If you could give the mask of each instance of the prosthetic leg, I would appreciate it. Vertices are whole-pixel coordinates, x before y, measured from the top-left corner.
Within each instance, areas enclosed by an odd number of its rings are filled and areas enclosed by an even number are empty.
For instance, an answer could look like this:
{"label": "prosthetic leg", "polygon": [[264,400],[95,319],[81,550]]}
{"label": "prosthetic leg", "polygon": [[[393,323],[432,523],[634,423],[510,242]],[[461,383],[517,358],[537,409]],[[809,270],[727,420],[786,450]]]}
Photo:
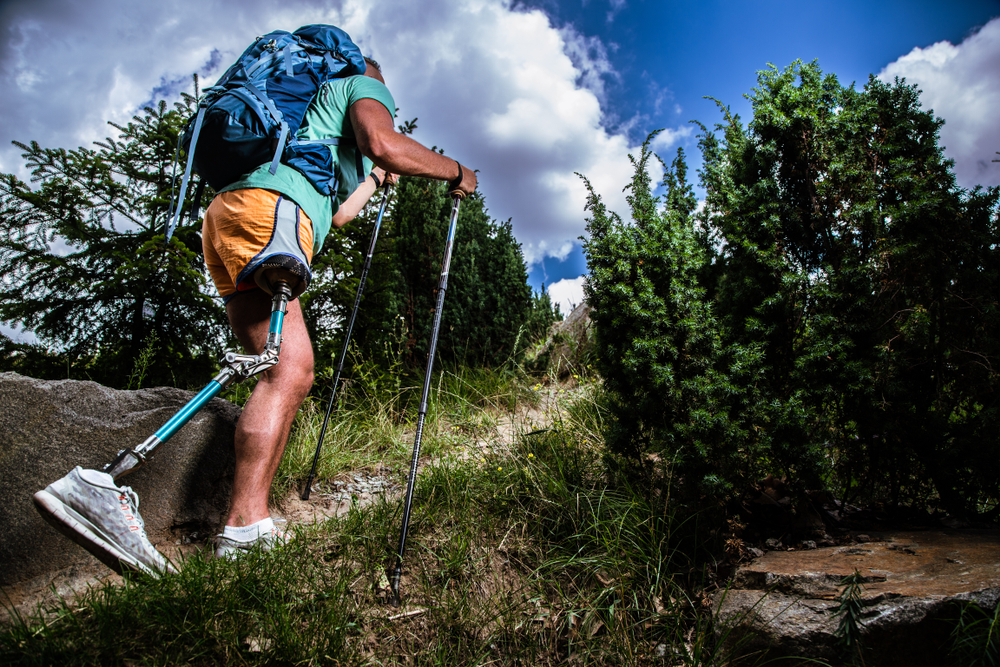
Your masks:
{"label": "prosthetic leg", "polygon": [[288,272],[280,269],[271,269],[273,273],[281,272],[283,276],[270,283],[272,295],[272,308],[268,339],[261,355],[249,355],[227,350],[221,359],[225,366],[200,392],[158,430],[138,446],[121,450],[113,461],[104,467],[103,471],[109,474],[116,480],[144,465],[154,449],[171,437],[213,398],[232,383],[242,381],[261,373],[278,364],[279,358],[283,320],[292,292]]}
{"label": "prosthetic leg", "polygon": [[154,449],[171,437],[214,397],[230,384],[250,378],[276,365],[279,360],[282,327],[288,303],[293,297],[293,290],[302,287],[297,276],[283,268],[267,267],[254,277],[273,296],[268,338],[263,351],[258,356],[226,351],[222,359],[225,366],[207,386],[151,436],[134,448],[125,448],[101,471],[78,467],[33,496],[34,503],[43,519],[118,573],[137,571],[155,576],[175,570],[149,541],[138,508],[138,496],[128,487],[121,487],[115,481],[146,463]]}

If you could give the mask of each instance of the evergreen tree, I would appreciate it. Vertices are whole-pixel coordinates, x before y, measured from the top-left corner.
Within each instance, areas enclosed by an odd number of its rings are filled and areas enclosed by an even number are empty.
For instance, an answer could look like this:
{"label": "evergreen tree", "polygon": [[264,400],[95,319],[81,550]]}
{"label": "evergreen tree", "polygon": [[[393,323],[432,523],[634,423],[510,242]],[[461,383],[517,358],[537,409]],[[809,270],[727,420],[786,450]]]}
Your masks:
{"label": "evergreen tree", "polygon": [[[212,297],[204,276],[199,224],[180,224],[170,243],[165,243],[164,230],[177,177],[173,166],[178,133],[192,106],[192,97],[168,110],[164,101],[122,126],[114,125],[118,136],[96,143],[96,148],[50,149],[17,143],[33,175],[34,189],[11,174],[0,175],[0,275],[4,276],[0,299],[0,320],[19,324],[34,332],[50,352],[46,354],[7,342],[3,366],[25,372],[45,369],[45,364],[32,366],[32,361],[58,358],[60,363],[47,366],[60,377],[91,378],[112,386],[125,386],[142,352],[152,352],[146,372],[146,384],[202,384],[213,371],[213,360],[220,350],[224,321],[219,303]],[[185,201],[185,214],[194,201]]]}
{"label": "evergreen tree", "polygon": [[[316,370],[318,376],[335,367],[343,342],[343,335],[354,304],[366,253],[382,193],[377,193],[357,218],[339,229],[333,228],[324,241],[323,247],[313,257],[310,269],[312,276],[309,287],[299,298],[307,328],[314,347]],[[359,312],[360,322],[364,322],[366,310],[371,307],[371,298],[385,287],[370,275],[366,285],[363,305]],[[368,333],[368,328],[356,324],[352,339],[356,342]],[[376,252],[384,252],[386,237],[383,229],[376,247]]]}
{"label": "evergreen tree", "polygon": [[543,283],[540,292],[532,295],[528,318],[525,327],[525,343],[535,342],[546,336],[552,324],[557,321],[562,321],[563,317],[558,304],[554,304]]}
{"label": "evergreen tree", "polygon": [[725,492],[734,481],[753,471],[740,468],[746,463],[738,454],[741,435],[728,415],[724,398],[732,391],[719,342],[717,323],[698,278],[708,260],[697,238],[693,214],[697,203],[686,177],[686,164],[682,151],[665,171],[663,209],[659,198],[652,195],[647,165],[652,155],[649,145],[653,135],[644,143],[639,159],[629,156],[636,171],[627,189],[632,221],[626,224],[617,213],[609,213],[588,182],[589,238],[584,245],[590,272],[585,290],[595,328],[596,361],[616,417],[607,436],[609,447],[634,459],[646,451],[664,451],[677,461],[687,480],[695,483],[690,492]]}
{"label": "evergreen tree", "polygon": [[[514,346],[528,317],[531,294],[520,246],[513,235],[510,221],[499,223],[489,218],[482,195],[475,193],[461,203],[439,341],[439,353],[442,358],[463,363],[494,365],[501,363],[515,354]],[[389,236],[393,239],[393,259],[398,270],[395,301],[409,336],[408,347],[412,362],[421,365],[426,357],[451,205],[444,183],[416,178],[401,178]]]}
{"label": "evergreen tree", "polygon": [[702,481],[701,488],[738,489],[765,471],[783,477],[800,490],[840,483],[845,496],[893,504],[935,502],[949,511],[1000,515],[1000,392],[997,290],[1000,286],[1000,189],[959,190],[937,139],[942,121],[920,108],[918,91],[904,82],[884,83],[872,77],[862,89],[843,86],[815,64],[796,63],[786,69],[762,71],[750,97],[754,117],[747,127],[723,106],[724,124],[701,134],[705,210],[695,214],[681,154],[665,172],[665,209],[658,212],[645,171],[648,141],[629,189],[632,225],[607,212],[591,190],[588,299],[594,308],[599,363],[618,419],[608,443],[627,454],[662,448],[679,459],[681,478]]}
{"label": "evergreen tree", "polygon": [[998,375],[992,370],[996,351],[996,191],[965,193],[956,187],[950,165],[937,142],[941,121],[920,108],[918,90],[904,83],[886,84],[872,77],[861,91],[841,84],[814,64],[796,63],[783,71],[765,70],[750,98],[755,116],[746,130],[727,110],[722,142],[703,134],[706,218],[722,239],[717,310],[727,344],[759,350],[756,387],[761,395],[754,426],[767,435],[766,451],[778,473],[809,487],[823,484],[833,459],[847,489],[894,503],[921,500],[931,487],[948,510],[971,511],[998,492],[996,409]]}
{"label": "evergreen tree", "polygon": [[[391,365],[393,342],[402,336],[404,363],[415,369],[425,364],[451,207],[444,183],[420,178],[402,177],[397,185],[390,210],[386,214],[354,338],[366,358]],[[437,352],[445,360],[462,363],[498,365],[517,353],[513,348],[520,335],[524,340],[531,304],[531,292],[520,247],[512,233],[510,221],[499,223],[489,218],[481,193],[475,193],[461,203]],[[358,257],[353,272],[359,273],[362,258]],[[366,235],[371,229],[363,222]]]}

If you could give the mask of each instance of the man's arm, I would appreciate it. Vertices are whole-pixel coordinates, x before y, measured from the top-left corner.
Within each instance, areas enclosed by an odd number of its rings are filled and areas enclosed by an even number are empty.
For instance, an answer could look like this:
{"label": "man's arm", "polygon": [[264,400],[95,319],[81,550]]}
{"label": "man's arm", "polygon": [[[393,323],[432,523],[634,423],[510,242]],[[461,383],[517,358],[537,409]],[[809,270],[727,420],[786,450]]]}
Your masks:
{"label": "man's arm", "polygon": [[[332,219],[332,224],[338,229],[356,217],[368,202],[379,187],[370,174],[358,187],[339,207]],[[387,183],[395,184],[398,178],[395,174],[387,173],[377,165],[371,172],[383,186]]]}
{"label": "man's arm", "polygon": [[466,166],[459,167],[457,161],[429,149],[407,136],[395,131],[392,117],[384,105],[374,99],[364,98],[352,104],[350,108],[350,118],[358,145],[362,153],[387,172],[404,175],[424,177],[453,182],[461,175],[462,179],[456,188],[468,196],[475,190],[477,183],[475,172]]}

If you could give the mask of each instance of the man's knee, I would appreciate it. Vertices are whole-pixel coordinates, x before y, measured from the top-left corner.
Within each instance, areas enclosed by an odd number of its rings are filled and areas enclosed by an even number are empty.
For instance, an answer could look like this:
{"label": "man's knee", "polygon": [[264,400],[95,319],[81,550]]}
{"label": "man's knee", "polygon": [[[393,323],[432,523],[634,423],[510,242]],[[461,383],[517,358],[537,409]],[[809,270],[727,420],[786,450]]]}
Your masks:
{"label": "man's knee", "polygon": [[287,391],[301,400],[309,393],[314,381],[314,367],[312,354],[310,349],[307,354],[303,354],[299,351],[294,355],[289,348],[287,358],[285,358],[286,347],[282,346],[282,353],[279,357],[279,363],[276,369],[281,377],[279,382],[285,386]]}
{"label": "man's knee", "polygon": [[309,370],[301,374],[298,386],[298,390],[303,400],[312,388],[314,381],[314,372],[312,366],[310,365]]}

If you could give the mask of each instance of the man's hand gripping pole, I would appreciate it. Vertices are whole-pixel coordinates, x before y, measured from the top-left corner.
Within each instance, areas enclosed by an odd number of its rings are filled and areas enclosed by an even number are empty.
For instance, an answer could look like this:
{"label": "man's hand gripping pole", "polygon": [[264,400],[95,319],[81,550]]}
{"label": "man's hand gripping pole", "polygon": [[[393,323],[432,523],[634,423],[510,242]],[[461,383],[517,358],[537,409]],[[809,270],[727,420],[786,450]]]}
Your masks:
{"label": "man's hand gripping pole", "polygon": [[270,283],[273,295],[269,333],[264,349],[260,355],[249,355],[227,350],[220,360],[224,367],[199,394],[190,401],[158,430],[138,446],[121,450],[113,461],[103,468],[104,472],[111,474],[116,480],[144,465],[155,448],[168,439],[185,424],[207,403],[232,383],[242,381],[259,374],[278,364],[279,358],[283,320],[291,297],[291,287],[288,279],[280,278]]}

